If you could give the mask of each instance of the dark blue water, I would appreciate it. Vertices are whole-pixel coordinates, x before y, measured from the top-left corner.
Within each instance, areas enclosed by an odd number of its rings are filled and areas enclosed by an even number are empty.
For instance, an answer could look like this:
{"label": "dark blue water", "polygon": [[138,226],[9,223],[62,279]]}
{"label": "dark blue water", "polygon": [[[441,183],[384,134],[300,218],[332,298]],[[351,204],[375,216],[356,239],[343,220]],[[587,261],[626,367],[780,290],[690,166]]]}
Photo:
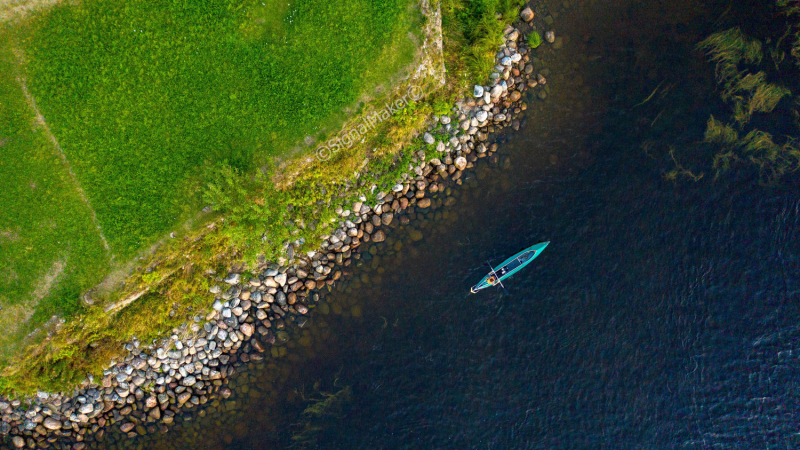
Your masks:
{"label": "dark blue water", "polygon": [[[401,281],[383,287],[348,348],[334,364],[342,367],[339,384],[353,386],[353,402],[340,422],[320,438],[318,448],[364,449],[431,448],[517,449],[538,448],[800,448],[800,280],[800,199],[796,177],[773,187],[761,187],[753,173],[729,174],[715,181],[707,169],[701,182],[664,180],[661,174],[675,166],[671,160],[646,154],[640,144],[655,136],[680,150],[693,140],[700,140],[709,114],[725,114],[716,96],[712,70],[690,47],[709,31],[713,10],[698,3],[637,5],[599,7],[561,15],[569,40],[561,55],[544,54],[552,66],[551,97],[504,150],[512,164],[483,181],[455,208],[461,217],[442,234],[423,241],[419,256],[395,268]],[[467,289],[487,271],[482,261],[496,262],[542,239],[552,243],[538,259],[506,283],[508,291],[466,295]],[[634,109],[662,79],[675,85],[665,99]],[[386,316],[390,325],[384,329],[378,316]],[[661,123],[650,124],[662,108]],[[697,155],[676,154],[690,161]]]}
{"label": "dark blue water", "polygon": [[[156,447],[255,449],[284,447],[305,430],[308,443],[294,448],[345,449],[653,449],[657,448],[800,449],[800,199],[797,176],[770,187],[758,185],[758,174],[746,169],[714,179],[707,154],[697,147],[709,115],[724,116],[727,107],[718,99],[713,69],[692,46],[725,23],[713,23],[729,5],[710,2],[632,2],[552,3],[557,33],[566,38],[563,49],[538,54],[549,71],[547,101],[533,100],[523,130],[509,136],[498,161],[481,160],[458,192],[458,203],[443,213],[435,212],[389,234],[404,243],[401,250],[362,260],[352,279],[324,297],[333,310],[327,316],[316,311],[306,333],[314,339],[307,352],[277,361],[237,382],[234,397],[245,404],[234,413],[213,413],[194,426],[185,423],[160,440]],[[552,242],[542,255],[506,283],[508,292],[488,290],[471,296],[468,289],[488,271],[485,261],[496,262],[543,239]],[[352,394],[319,418],[300,412],[326,393],[344,392],[346,386]],[[704,176],[700,181],[663,179],[677,162]],[[746,19],[749,6],[738,5],[724,20]],[[417,243],[404,238],[412,226],[426,236]],[[670,87],[637,107],[657,86]]]}

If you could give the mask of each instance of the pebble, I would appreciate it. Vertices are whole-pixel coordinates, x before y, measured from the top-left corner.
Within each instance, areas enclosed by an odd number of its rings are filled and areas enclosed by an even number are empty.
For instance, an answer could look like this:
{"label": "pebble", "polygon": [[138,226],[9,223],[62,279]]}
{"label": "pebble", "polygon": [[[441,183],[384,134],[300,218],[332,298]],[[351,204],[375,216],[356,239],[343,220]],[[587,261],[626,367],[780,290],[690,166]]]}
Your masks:
{"label": "pebble", "polygon": [[473,89],[473,93],[474,97],[479,98],[483,97],[484,93],[484,89],[483,86],[477,85],[475,85]]}
{"label": "pebble", "polygon": [[45,418],[43,423],[44,427],[50,430],[57,430],[61,429],[61,422],[58,421],[50,417],[46,417],[48,418]]}
{"label": "pebble", "polygon": [[466,158],[462,157],[464,156],[460,156],[455,159],[454,163],[455,167],[459,170],[464,170],[465,167],[466,169],[467,162]]}
{"label": "pebble", "polygon": [[526,22],[530,22],[534,18],[534,14],[533,10],[529,7],[526,7],[521,11],[520,16],[521,19]]}
{"label": "pebble", "polygon": [[247,337],[251,337],[254,331],[254,330],[252,325],[245,323],[240,325],[240,331]]}
{"label": "pebble", "polygon": [[233,285],[238,284],[241,278],[241,275],[237,273],[230,273],[224,280],[224,282]]}

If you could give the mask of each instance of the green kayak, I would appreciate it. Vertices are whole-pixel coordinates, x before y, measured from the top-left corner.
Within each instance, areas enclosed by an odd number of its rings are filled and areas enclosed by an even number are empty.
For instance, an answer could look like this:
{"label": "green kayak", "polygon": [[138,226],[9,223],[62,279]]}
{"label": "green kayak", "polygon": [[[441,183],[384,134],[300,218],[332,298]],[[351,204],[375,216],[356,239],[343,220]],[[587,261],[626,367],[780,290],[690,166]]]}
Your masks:
{"label": "green kayak", "polygon": [[548,245],[549,241],[536,244],[510,257],[484,277],[479,283],[471,288],[471,292],[475,293],[481,290],[498,284],[502,286],[502,281],[506,279],[523,268],[539,255]]}

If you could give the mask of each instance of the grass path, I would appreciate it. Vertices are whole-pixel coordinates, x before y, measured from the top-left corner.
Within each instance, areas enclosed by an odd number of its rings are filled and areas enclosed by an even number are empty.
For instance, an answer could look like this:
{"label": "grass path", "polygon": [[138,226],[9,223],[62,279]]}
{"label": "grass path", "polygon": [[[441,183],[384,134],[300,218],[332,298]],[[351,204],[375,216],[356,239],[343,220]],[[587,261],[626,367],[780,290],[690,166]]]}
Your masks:
{"label": "grass path", "polygon": [[[113,259],[107,240],[103,234],[101,225],[97,219],[97,215],[84,191],[81,186],[65,154],[58,141],[51,131],[44,117],[36,106],[35,100],[28,90],[25,78],[17,73],[16,80],[25,98],[28,106],[34,114],[35,118],[36,124],[42,128],[48,140],[52,143],[52,147],[60,158],[69,176],[73,186],[83,202],[85,203],[90,212],[92,221],[97,229],[98,233],[107,252],[109,252],[109,256]],[[19,63],[23,65],[24,57],[19,49],[14,49],[14,53]]]}
{"label": "grass path", "polygon": [[11,23],[20,20],[47,9],[61,2],[61,0],[5,0],[0,3],[0,24]]}

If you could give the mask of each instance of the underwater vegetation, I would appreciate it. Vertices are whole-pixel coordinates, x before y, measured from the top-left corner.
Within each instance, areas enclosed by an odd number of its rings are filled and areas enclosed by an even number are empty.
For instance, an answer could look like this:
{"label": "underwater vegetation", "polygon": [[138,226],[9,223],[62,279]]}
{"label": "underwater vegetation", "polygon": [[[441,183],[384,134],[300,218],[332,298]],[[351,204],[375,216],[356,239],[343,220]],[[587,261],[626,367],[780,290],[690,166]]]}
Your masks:
{"label": "underwater vegetation", "polygon": [[302,427],[300,431],[292,436],[292,443],[289,448],[303,449],[308,448],[316,448],[321,433],[337,424],[344,413],[347,406],[352,400],[353,394],[350,386],[346,386],[334,392],[318,391],[319,396],[311,399],[308,405],[301,414],[302,424],[297,424]]}
{"label": "underwater vegetation", "polygon": [[[800,149],[797,144],[797,136],[800,126],[798,108],[800,99],[788,86],[797,85],[791,81],[795,77],[790,62],[800,65],[800,2],[793,0],[779,0],[776,4],[785,19],[783,36],[774,43],[767,37],[764,42],[743,33],[739,26],[713,34],[698,44],[697,49],[705,52],[709,60],[716,65],[715,72],[722,100],[730,105],[731,123],[724,123],[711,115],[708,121],[703,142],[716,148],[712,165],[717,177],[738,166],[749,165],[757,168],[763,185],[777,183],[784,175],[800,170]],[[772,114],[786,117],[786,108],[775,111],[785,98],[795,119],[792,130],[788,134],[782,117],[767,117]],[[752,125],[752,120],[756,114],[767,116],[760,120],[758,126]],[[676,176],[677,167],[666,176]],[[770,62],[765,55],[765,48],[769,54]],[[783,135],[777,136],[773,134],[781,131]],[[774,128],[766,131],[760,127]],[[794,40],[785,40],[792,35]]]}
{"label": "underwater vegetation", "polygon": [[743,157],[746,157],[749,162],[758,166],[761,173],[768,181],[777,181],[780,177],[789,172],[796,171],[800,162],[800,151],[795,138],[786,137],[783,143],[776,143],[771,134],[754,128],[741,138],[735,128],[717,121],[712,115],[708,122],[704,142],[719,145],[720,151],[714,156],[713,167],[719,172],[730,170],[733,165]]}
{"label": "underwater vegetation", "polygon": [[787,32],[792,35],[792,40],[790,52],[792,57],[795,58],[796,65],[800,66],[800,0],[778,0],[777,5],[784,10],[785,14],[793,20],[795,21]]}

